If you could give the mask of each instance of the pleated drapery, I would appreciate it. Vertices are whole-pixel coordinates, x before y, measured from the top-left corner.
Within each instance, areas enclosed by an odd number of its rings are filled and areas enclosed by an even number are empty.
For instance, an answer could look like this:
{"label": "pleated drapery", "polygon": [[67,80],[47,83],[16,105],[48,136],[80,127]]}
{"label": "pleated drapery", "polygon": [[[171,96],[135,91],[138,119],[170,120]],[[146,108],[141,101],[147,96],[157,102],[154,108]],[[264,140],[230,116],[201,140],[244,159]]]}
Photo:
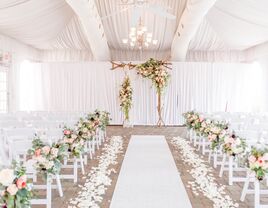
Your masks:
{"label": "pleated drapery", "polygon": [[[18,86],[20,97],[20,110],[68,111],[92,111],[97,108],[107,110],[111,113],[113,120],[112,124],[118,124],[122,123],[122,115],[119,105],[118,92],[124,76],[124,71],[120,70],[110,70],[111,64],[107,62],[86,62],[82,63],[38,63],[23,65],[20,72],[20,83]],[[163,97],[164,102],[163,111],[163,117],[166,124],[171,125],[182,124],[183,121],[181,115],[184,112],[193,109],[204,112],[226,111],[247,112],[263,110],[263,96],[262,69],[253,64],[201,63],[173,63],[173,69],[170,71],[171,75],[171,79]],[[157,98],[155,90],[150,81],[142,78],[133,71],[129,72],[134,91],[131,118],[134,124],[155,124],[157,120]]]}

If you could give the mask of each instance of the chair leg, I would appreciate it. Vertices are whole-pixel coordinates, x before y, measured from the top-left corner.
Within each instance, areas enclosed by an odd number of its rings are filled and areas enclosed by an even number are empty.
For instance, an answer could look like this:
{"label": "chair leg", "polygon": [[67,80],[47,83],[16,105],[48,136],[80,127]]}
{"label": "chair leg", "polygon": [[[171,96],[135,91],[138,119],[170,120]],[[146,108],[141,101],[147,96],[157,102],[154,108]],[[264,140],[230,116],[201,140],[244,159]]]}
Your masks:
{"label": "chair leg", "polygon": [[259,208],[260,206],[260,184],[259,180],[255,178],[254,185],[254,206],[255,208]]}
{"label": "chair leg", "polygon": [[47,206],[45,207],[50,208],[52,207],[52,202],[51,204],[52,200],[52,194],[51,179],[52,181],[51,176],[48,176],[47,181],[47,187],[46,194]]}
{"label": "chair leg", "polygon": [[95,138],[94,136],[91,143],[92,145],[92,153],[95,154]]}
{"label": "chair leg", "polygon": [[208,160],[209,164],[211,162],[212,150],[211,149],[209,151]]}
{"label": "chair leg", "polygon": [[223,176],[223,172],[225,167],[226,158],[226,154],[224,154],[222,160],[221,166],[220,170],[219,177],[222,177]]}
{"label": "chair leg", "polygon": [[247,171],[247,177],[245,182],[243,188],[241,195],[240,200],[241,201],[243,202],[245,199],[245,197],[247,193],[249,185],[250,179],[250,175]]}
{"label": "chair leg", "polygon": [[74,183],[77,183],[78,177],[78,171],[77,162],[77,158],[74,158],[74,165],[73,163],[74,167],[73,169],[74,173],[73,171],[74,177]]}
{"label": "chair leg", "polygon": [[59,175],[57,173],[56,178],[57,187],[59,192],[60,197],[63,197],[63,194],[62,187]]}
{"label": "chair leg", "polygon": [[229,172],[228,177],[229,181],[229,185],[233,185],[233,158],[234,160],[233,156],[229,156]]}
{"label": "chair leg", "polygon": [[213,153],[214,160],[213,161],[213,167],[216,168],[217,168],[217,153],[215,150]]}
{"label": "chair leg", "polygon": [[205,142],[205,138],[203,137],[201,138],[202,142],[202,154],[205,155],[205,148],[206,150]]}
{"label": "chair leg", "polygon": [[85,173],[84,166],[84,162],[83,157],[80,153],[80,163],[83,176]]}

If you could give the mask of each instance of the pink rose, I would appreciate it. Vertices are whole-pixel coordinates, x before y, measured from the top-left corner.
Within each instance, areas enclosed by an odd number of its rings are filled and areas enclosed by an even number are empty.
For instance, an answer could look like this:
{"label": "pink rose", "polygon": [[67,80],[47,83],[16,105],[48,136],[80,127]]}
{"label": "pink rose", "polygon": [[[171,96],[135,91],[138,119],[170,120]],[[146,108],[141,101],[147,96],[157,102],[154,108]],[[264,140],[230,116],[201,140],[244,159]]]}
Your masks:
{"label": "pink rose", "polygon": [[22,189],[26,187],[27,183],[26,185],[26,180],[24,179],[27,179],[23,176],[21,177],[17,180],[16,184],[18,188],[18,189]]}
{"label": "pink rose", "polygon": [[64,135],[70,135],[71,133],[71,131],[69,130],[64,130],[63,134],[64,132]]}
{"label": "pink rose", "polygon": [[36,151],[35,149],[35,156],[37,157],[41,155],[41,149],[37,149]]}
{"label": "pink rose", "polygon": [[17,186],[15,185],[17,184],[10,184],[12,185],[8,186],[7,191],[8,193],[9,191],[10,195],[14,196],[14,194],[15,196],[18,190]]}
{"label": "pink rose", "polygon": [[260,167],[263,167],[265,162],[263,157],[259,157],[257,161]]}
{"label": "pink rose", "polygon": [[48,155],[50,151],[50,147],[49,146],[45,146],[42,148],[42,152],[43,151],[45,155]]}

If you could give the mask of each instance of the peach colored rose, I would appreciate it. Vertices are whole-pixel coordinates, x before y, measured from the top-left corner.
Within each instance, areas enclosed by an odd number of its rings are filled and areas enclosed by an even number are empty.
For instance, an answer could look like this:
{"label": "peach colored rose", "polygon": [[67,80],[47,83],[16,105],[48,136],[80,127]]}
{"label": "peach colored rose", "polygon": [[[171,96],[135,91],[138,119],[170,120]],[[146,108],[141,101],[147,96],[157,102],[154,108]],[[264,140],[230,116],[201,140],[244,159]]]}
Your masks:
{"label": "peach colored rose", "polygon": [[22,189],[26,187],[27,184],[26,183],[25,177],[21,177],[17,180],[16,184],[18,188],[18,189]]}
{"label": "peach colored rose", "polygon": [[263,167],[265,163],[265,161],[263,157],[259,157],[257,161],[260,167]]}
{"label": "peach colored rose", "polygon": [[45,155],[48,155],[50,151],[50,147],[49,146],[45,146],[42,148],[42,152],[43,151]]}
{"label": "peach colored rose", "polygon": [[14,194],[15,196],[18,190],[17,186],[15,185],[17,184],[11,184],[9,187],[8,185],[7,192],[11,194],[10,195],[14,196]]}
{"label": "peach colored rose", "polygon": [[41,155],[41,149],[37,149],[36,151],[35,149],[35,156],[37,157]]}

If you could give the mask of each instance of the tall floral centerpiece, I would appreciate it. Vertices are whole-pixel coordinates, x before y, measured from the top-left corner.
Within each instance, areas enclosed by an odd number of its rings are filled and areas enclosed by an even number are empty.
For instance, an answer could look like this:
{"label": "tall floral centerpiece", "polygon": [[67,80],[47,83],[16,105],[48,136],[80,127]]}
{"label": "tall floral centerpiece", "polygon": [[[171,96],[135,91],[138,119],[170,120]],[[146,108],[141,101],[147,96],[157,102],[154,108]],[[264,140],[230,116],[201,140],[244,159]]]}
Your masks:
{"label": "tall floral centerpiece", "polygon": [[131,108],[132,104],[132,99],[133,89],[132,89],[130,80],[129,76],[126,76],[124,79],[123,84],[122,82],[121,88],[119,92],[120,105],[121,109],[124,114],[124,125],[129,122],[129,112]]}
{"label": "tall floral centerpiece", "polygon": [[164,123],[161,112],[162,108],[161,101],[161,97],[165,88],[167,85],[170,78],[170,74],[169,74],[167,69],[171,69],[168,67],[169,63],[162,61],[156,60],[152,58],[150,58],[147,62],[137,65],[137,73],[141,75],[142,77],[150,79],[155,87],[157,92],[158,98],[158,106],[157,104],[158,116],[159,118],[157,124],[158,126],[162,126]]}
{"label": "tall floral centerpiece", "polygon": [[30,198],[32,197],[31,184],[28,183],[26,173],[26,169],[23,167],[19,165],[14,163],[12,168],[3,168],[0,172],[0,193],[1,191],[0,200],[0,205],[1,207],[10,208],[30,208]]}

